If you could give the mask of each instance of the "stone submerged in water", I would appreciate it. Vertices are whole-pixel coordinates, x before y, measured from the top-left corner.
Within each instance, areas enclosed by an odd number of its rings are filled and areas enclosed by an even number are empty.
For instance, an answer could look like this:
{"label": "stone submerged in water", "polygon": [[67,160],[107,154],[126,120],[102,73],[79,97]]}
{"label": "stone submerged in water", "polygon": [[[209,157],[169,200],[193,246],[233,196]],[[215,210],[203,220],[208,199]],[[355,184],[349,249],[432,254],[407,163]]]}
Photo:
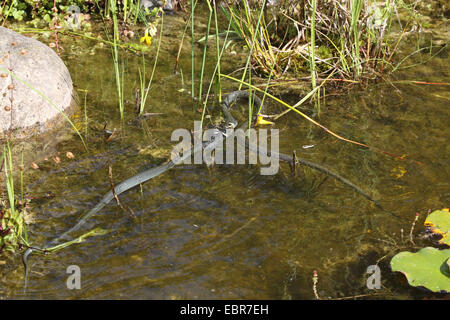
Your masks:
{"label": "stone submerged in water", "polygon": [[42,43],[34,39],[26,37],[4,27],[0,27],[0,138],[7,136],[20,139],[45,132],[65,121],[61,112],[67,114],[73,110],[76,104],[73,98],[74,94],[72,82],[68,69],[58,55],[51,49]]}

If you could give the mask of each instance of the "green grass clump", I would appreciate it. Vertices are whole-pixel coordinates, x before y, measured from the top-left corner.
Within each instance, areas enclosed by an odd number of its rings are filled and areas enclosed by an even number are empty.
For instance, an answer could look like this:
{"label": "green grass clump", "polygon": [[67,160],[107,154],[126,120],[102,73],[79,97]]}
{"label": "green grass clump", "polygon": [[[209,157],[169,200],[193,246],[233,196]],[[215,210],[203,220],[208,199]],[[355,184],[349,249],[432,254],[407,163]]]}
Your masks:
{"label": "green grass clump", "polygon": [[[9,143],[4,147],[4,151],[0,160],[3,164],[5,182],[6,186],[6,194],[7,200],[0,200],[0,254],[7,252],[13,253],[18,249],[20,245],[24,245],[28,246],[28,239],[25,218],[27,214],[22,195],[20,203],[17,201],[14,189],[12,154]],[[20,174],[21,186],[22,184],[22,170]]]}
{"label": "green grass clump", "polygon": [[[396,16],[402,9],[409,23],[415,19],[415,7],[408,7],[400,0],[378,2],[370,0],[345,0],[311,1],[301,0],[297,1],[279,0],[275,6],[268,6],[268,0],[229,1],[227,6],[222,7],[224,13],[232,22],[232,28],[251,50],[253,70],[261,75],[268,75],[272,70],[274,79],[286,77],[295,78],[310,78],[314,90],[317,80],[334,71],[340,79],[351,80],[360,80],[375,77],[393,67],[392,57],[397,45],[396,39],[389,39],[388,35],[393,25],[397,22]],[[259,18],[260,8],[264,8],[264,15]],[[297,68],[303,64],[305,68]]]}

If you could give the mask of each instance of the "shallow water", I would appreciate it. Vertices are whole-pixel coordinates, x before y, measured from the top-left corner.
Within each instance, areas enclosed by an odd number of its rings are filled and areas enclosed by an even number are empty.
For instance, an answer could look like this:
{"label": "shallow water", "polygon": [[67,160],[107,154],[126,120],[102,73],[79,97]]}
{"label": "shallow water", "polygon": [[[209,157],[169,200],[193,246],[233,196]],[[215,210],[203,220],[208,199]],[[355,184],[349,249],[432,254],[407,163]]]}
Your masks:
{"label": "shallow water", "polygon": [[[448,150],[449,86],[381,82],[327,97],[318,121],[340,135],[424,163],[420,165],[408,160],[402,160],[337,140],[292,113],[277,120],[276,127],[280,129],[280,151],[288,154],[295,150],[300,157],[328,166],[379,199],[385,212],[351,189],[330,177],[317,188],[326,176],[301,167],[296,179],[284,163],[277,175],[263,176],[256,165],[218,165],[211,169],[201,165],[182,165],[119,196],[123,205],[132,209],[136,219],[112,202],[83,226],[85,231],[97,226],[111,231],[107,235],[92,237],[81,243],[47,256],[32,255],[28,292],[23,296],[23,271],[19,255],[5,270],[0,289],[0,298],[57,298],[208,299],[313,299],[312,280],[313,270],[317,270],[319,277],[319,296],[336,298],[377,292],[372,298],[419,298],[431,295],[408,286],[403,277],[390,271],[388,264],[397,247],[413,250],[406,240],[416,212],[422,213],[414,233],[419,234],[427,211],[447,207],[449,198]],[[80,97],[81,107],[76,123],[83,133],[87,132],[87,152],[75,134],[59,143],[49,158],[59,152],[62,163],[40,160],[40,170],[28,173],[26,193],[38,197],[50,191],[55,197],[32,204],[35,222],[30,228],[30,237],[38,247],[70,228],[79,216],[94,206],[110,188],[107,165],[112,164],[115,184],[137,173],[165,162],[174,144],[169,138],[175,128],[193,129],[193,120],[200,120],[200,114],[190,98],[190,47],[186,45],[180,64],[185,79],[173,72],[182,18],[167,16],[161,58],[146,108],[147,112],[161,113],[142,122],[133,121],[134,89],[139,86],[138,68],[141,58],[126,54],[126,118],[121,126],[110,50],[84,40],[65,44],[63,58],[69,68]],[[448,49],[444,50],[426,64],[399,71],[393,80],[415,80],[435,82],[449,82]],[[381,259],[382,290],[369,291],[366,286],[366,268]],[[68,290],[66,267],[78,264],[82,274],[80,290]],[[106,143],[101,130],[105,124],[108,130],[118,129],[122,132],[116,139]],[[233,72],[240,58],[239,54],[228,58],[223,67],[223,73]],[[283,110],[275,102],[267,101],[268,114]],[[87,89],[86,103],[87,125],[84,121],[84,93]],[[300,98],[290,95],[283,98],[294,104]],[[64,157],[68,150],[77,156],[72,160]],[[149,59],[146,64],[149,77],[153,59]],[[417,238],[417,247],[431,243]],[[235,87],[230,83],[225,83],[230,91]],[[206,69],[211,75],[212,64]],[[315,145],[304,150],[303,145]]]}

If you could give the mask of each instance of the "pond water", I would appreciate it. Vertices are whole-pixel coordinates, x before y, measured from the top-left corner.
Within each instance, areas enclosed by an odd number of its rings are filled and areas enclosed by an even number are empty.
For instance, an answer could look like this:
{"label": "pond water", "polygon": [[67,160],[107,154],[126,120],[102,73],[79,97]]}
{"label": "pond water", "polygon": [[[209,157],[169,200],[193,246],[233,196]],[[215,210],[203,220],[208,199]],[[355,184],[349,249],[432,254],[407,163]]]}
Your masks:
{"label": "pond water", "polygon": [[[314,299],[312,284],[313,271],[317,270],[319,278],[318,292],[321,297],[337,298],[375,293],[371,298],[423,298],[431,295],[407,285],[404,276],[390,272],[389,260],[400,249],[415,250],[407,241],[416,211],[421,213],[414,232],[420,234],[427,210],[444,208],[449,204],[448,147],[449,92],[447,86],[394,82],[401,80],[449,82],[448,48],[426,63],[396,72],[392,84],[383,81],[327,97],[318,121],[343,136],[400,155],[407,155],[407,160],[401,160],[338,140],[291,112],[276,121],[275,127],[280,129],[280,151],[289,154],[294,150],[303,158],[325,165],[357,184],[378,199],[385,210],[381,210],[359,194],[341,183],[309,169],[299,168],[295,179],[288,165],[283,164],[275,176],[262,176],[258,165],[217,165],[210,169],[203,165],[181,165],[142,185],[120,195],[121,204],[133,210],[136,219],[112,202],[86,223],[84,232],[96,226],[109,230],[108,234],[89,238],[84,242],[47,256],[33,255],[30,260],[31,270],[27,292],[23,295],[23,269],[19,255],[5,267],[0,288],[0,297],[9,298],[70,299],[74,298],[191,299]],[[87,152],[76,134],[68,134],[46,155],[50,159],[59,153],[61,164],[36,158],[41,170],[27,172],[25,193],[41,198],[50,191],[55,197],[32,203],[35,223],[28,228],[33,244],[40,246],[70,228],[81,214],[93,207],[110,188],[108,165],[112,165],[115,184],[137,173],[166,162],[175,143],[170,141],[172,131],[177,128],[191,129],[201,115],[190,98],[190,47],[187,42],[182,52],[180,66],[184,76],[172,73],[184,20],[179,16],[166,17],[161,55],[146,108],[147,112],[160,113],[140,122],[134,121],[134,93],[139,84],[140,57],[125,54],[125,120],[121,125],[110,49],[84,39],[62,38],[63,59],[68,66],[80,98],[80,111],[74,121],[86,138]],[[366,268],[380,260],[382,288],[376,291],[366,289]],[[80,290],[68,290],[66,268],[71,265],[79,265],[82,277]],[[239,53],[225,57],[222,73],[231,73],[243,58]],[[102,130],[106,124],[108,130],[121,130],[116,139],[106,142]],[[284,110],[275,102],[267,100],[267,112],[273,114]],[[430,58],[428,52],[414,57],[409,64]],[[302,97],[291,94],[281,97],[294,104]],[[416,237],[416,249],[431,243]],[[150,56],[146,64],[148,77],[154,59]],[[225,81],[225,90],[235,90],[235,84]],[[67,150],[75,154],[75,159],[65,158]],[[206,70],[209,76],[214,66],[208,62]],[[305,112],[310,113],[313,105],[305,105]],[[198,46],[196,54],[200,57],[202,48]]]}

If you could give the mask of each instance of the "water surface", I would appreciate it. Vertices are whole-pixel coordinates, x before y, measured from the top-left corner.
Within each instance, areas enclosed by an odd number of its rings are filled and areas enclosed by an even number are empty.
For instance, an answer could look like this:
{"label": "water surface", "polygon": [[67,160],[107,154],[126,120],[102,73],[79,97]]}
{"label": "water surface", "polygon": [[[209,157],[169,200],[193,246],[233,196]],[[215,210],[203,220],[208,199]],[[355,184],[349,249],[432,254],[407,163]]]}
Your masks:
{"label": "water surface", "polygon": [[[377,292],[381,298],[416,298],[428,295],[408,286],[403,277],[390,271],[388,263],[399,248],[413,250],[406,241],[416,212],[422,213],[415,232],[420,233],[427,210],[447,207],[449,198],[448,149],[449,86],[400,83],[395,80],[416,80],[434,82],[449,82],[448,48],[427,63],[396,72],[393,85],[385,82],[374,83],[327,97],[318,121],[343,136],[423,163],[399,159],[337,140],[298,116],[290,113],[278,120],[275,127],[280,129],[280,151],[288,154],[295,150],[300,157],[326,165],[360,186],[379,200],[386,211],[380,210],[369,201],[343,184],[309,169],[299,168],[296,179],[284,163],[275,176],[261,176],[259,167],[254,165],[218,165],[211,169],[203,165],[183,165],[121,195],[121,204],[132,209],[136,219],[112,202],[84,226],[85,231],[97,226],[111,231],[107,235],[94,237],[49,256],[32,256],[28,292],[23,296],[23,269],[18,255],[11,265],[6,266],[0,289],[0,296],[7,298],[72,299],[78,298],[169,299],[313,299],[312,281],[313,269],[319,273],[319,295],[335,298],[371,293],[366,287],[366,268],[380,260],[383,288]],[[82,39],[62,41],[63,59],[68,66],[80,97],[80,111],[75,120],[82,132],[87,134],[88,152],[74,134],[60,142],[49,158],[59,153],[61,164],[40,159],[40,170],[28,173],[26,193],[38,197],[51,191],[54,197],[32,205],[35,222],[29,229],[33,244],[41,245],[70,228],[79,216],[94,206],[110,188],[107,165],[112,165],[115,183],[166,161],[174,144],[169,138],[175,128],[193,129],[193,120],[200,120],[200,114],[190,96],[190,50],[187,44],[179,64],[184,76],[172,72],[183,22],[179,16],[167,17],[161,56],[146,108],[146,112],[163,113],[140,122],[134,121],[134,89],[139,86],[138,68],[142,59],[131,54],[124,55],[126,75],[126,118],[121,124],[118,108],[110,49]],[[68,290],[66,269],[70,264],[81,267],[82,290]],[[223,73],[233,72],[243,58],[239,55],[228,55],[223,66]],[[105,127],[122,131],[117,139],[106,143],[101,130]],[[267,101],[268,113],[279,113],[283,109],[274,102]],[[283,99],[296,104],[300,96],[286,95]],[[86,103],[87,127],[84,121],[84,96],[87,89]],[[417,246],[430,245],[428,241],[416,239]],[[77,156],[72,160],[64,157],[68,150]],[[149,77],[153,59],[149,58],[146,65]],[[233,83],[225,83],[226,90],[233,90]],[[430,56],[425,54],[415,58],[417,62]],[[310,112],[314,106],[306,105],[306,112]],[[207,74],[214,66],[207,63]],[[306,150],[303,145],[315,145]]]}

